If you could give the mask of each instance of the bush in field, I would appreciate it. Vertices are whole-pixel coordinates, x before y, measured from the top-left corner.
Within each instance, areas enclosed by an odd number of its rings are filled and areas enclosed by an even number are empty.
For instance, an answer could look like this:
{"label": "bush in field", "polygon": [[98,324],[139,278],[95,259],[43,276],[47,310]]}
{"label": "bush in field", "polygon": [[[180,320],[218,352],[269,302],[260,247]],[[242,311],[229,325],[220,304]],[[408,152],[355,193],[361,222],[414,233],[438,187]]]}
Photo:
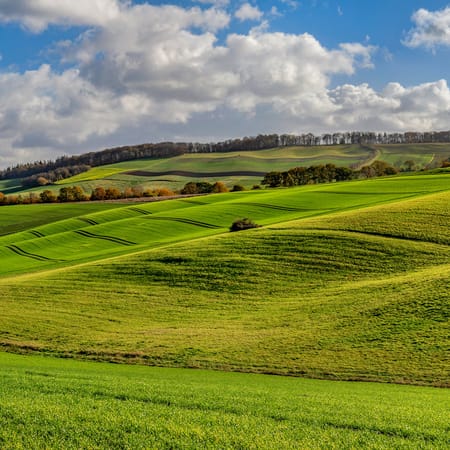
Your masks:
{"label": "bush in field", "polygon": [[229,192],[229,190],[225,184],[223,182],[219,181],[215,183],[214,184],[212,188],[212,193],[224,193]]}
{"label": "bush in field", "polygon": [[104,188],[100,186],[95,188],[94,189],[91,194],[90,199],[91,200],[104,200],[106,196],[106,192]]}
{"label": "bush in field", "polygon": [[188,194],[205,194],[213,192],[214,186],[214,185],[208,182],[188,182],[183,188],[180,193],[184,195]]}
{"label": "bush in field", "polygon": [[233,222],[230,228],[230,232],[240,231],[248,229],[257,228],[261,227],[262,226],[257,224],[252,221],[253,220],[246,218],[242,218],[244,219],[239,219]]}
{"label": "bush in field", "polygon": [[44,203],[53,203],[57,201],[57,197],[55,193],[49,190],[45,190],[39,194],[41,202]]}
{"label": "bush in field", "polygon": [[88,197],[84,192],[81,187],[77,186],[72,186],[70,187],[64,187],[59,190],[58,201],[61,202],[86,201],[87,199],[88,201]]}
{"label": "bush in field", "polygon": [[246,190],[244,186],[237,184],[238,185],[234,185],[231,191],[233,192],[244,191]]}
{"label": "bush in field", "polygon": [[174,196],[175,194],[175,192],[168,188],[166,188],[162,187],[164,188],[159,188],[154,191],[156,196],[161,197],[165,197]]}

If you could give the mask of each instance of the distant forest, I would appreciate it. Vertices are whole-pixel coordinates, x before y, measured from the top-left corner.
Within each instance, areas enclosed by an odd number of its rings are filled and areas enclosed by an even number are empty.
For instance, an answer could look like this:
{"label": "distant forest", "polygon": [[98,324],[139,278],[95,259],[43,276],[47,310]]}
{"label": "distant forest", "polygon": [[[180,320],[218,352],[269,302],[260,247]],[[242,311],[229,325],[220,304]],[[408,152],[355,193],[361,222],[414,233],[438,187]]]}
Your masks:
{"label": "distant forest", "polygon": [[38,161],[16,165],[0,171],[0,179],[25,178],[24,185],[47,184],[46,180],[51,183],[65,178],[97,166],[144,158],[171,157],[189,153],[203,153],[260,150],[279,147],[298,146],[343,145],[360,144],[364,145],[385,144],[445,143],[450,142],[450,131],[435,132],[378,133],[370,132],[352,132],[316,135],[310,133],[300,135],[274,134],[228,140],[216,143],[179,143],[167,142],[154,144],[150,143],[131,146],[124,146],[72,156],[63,156],[53,161]]}

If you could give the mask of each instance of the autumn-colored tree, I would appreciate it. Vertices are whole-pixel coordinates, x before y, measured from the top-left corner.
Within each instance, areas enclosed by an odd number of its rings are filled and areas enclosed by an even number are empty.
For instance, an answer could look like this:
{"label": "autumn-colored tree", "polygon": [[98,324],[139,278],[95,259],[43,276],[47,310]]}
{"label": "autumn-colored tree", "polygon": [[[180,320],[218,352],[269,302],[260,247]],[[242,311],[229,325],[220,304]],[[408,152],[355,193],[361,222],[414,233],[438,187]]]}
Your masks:
{"label": "autumn-colored tree", "polygon": [[134,195],[133,191],[131,187],[128,187],[124,189],[123,194],[123,198],[130,198],[134,197]]}
{"label": "autumn-colored tree", "polygon": [[165,197],[174,196],[175,194],[173,191],[168,188],[160,188],[155,191],[155,192],[158,197]]}
{"label": "autumn-colored tree", "polygon": [[138,198],[143,196],[143,188],[140,186],[134,186],[130,189],[132,189],[132,193],[133,197]]}
{"label": "autumn-colored tree", "polygon": [[105,191],[105,199],[109,200],[116,199],[120,199],[122,195],[120,191],[116,188],[112,187],[108,187]]}
{"label": "autumn-colored tree", "polygon": [[214,193],[224,193],[229,192],[229,190],[225,184],[223,182],[219,181],[213,184],[212,191]]}
{"label": "autumn-colored tree", "polygon": [[46,178],[42,176],[38,177],[36,181],[38,183],[36,184],[40,186],[44,186],[48,184],[49,184],[49,180]]}
{"label": "autumn-colored tree", "polygon": [[70,187],[64,187],[59,190],[58,201],[61,202],[84,201],[88,199],[88,198],[80,186],[72,186]]}
{"label": "autumn-colored tree", "polygon": [[46,203],[53,203],[57,201],[57,197],[54,192],[53,192],[49,190],[44,190],[44,191],[40,193],[40,198],[41,202]]}
{"label": "autumn-colored tree", "polygon": [[100,186],[95,188],[94,188],[92,192],[91,193],[90,200],[104,200],[106,197],[106,192],[104,188]]}

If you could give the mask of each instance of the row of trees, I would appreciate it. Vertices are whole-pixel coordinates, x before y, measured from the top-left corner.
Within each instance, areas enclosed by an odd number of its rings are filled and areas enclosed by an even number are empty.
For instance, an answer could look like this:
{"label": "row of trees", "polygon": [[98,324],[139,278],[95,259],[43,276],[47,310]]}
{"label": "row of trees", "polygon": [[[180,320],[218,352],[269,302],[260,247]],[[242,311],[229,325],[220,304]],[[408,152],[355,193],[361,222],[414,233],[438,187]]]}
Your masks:
{"label": "row of trees", "polygon": [[77,165],[65,167],[61,167],[51,171],[47,172],[41,172],[22,179],[21,183],[24,188],[29,188],[39,186],[44,186],[79,174],[88,171],[91,167],[87,165],[81,164],[83,165]]}
{"label": "row of trees", "polygon": [[144,190],[138,187],[128,188],[122,191],[114,187],[102,188],[104,187],[97,187],[89,194],[84,191],[80,186],[61,187],[58,192],[47,189],[38,194],[33,192],[25,194],[14,195],[5,195],[0,192],[0,205],[32,204],[37,203],[61,203],[70,202],[91,201],[114,200],[131,198],[150,197],[167,197],[176,195],[175,192],[167,188],[150,189]]}
{"label": "row of trees", "polygon": [[376,161],[370,165],[362,167],[359,171],[346,167],[338,167],[333,164],[319,165],[307,167],[296,167],[283,172],[274,171],[267,173],[261,183],[270,187],[278,187],[282,186],[286,187],[313,184],[326,183],[349,180],[360,178],[368,178],[380,176],[391,175],[398,173],[398,169],[383,161]]}
{"label": "row of trees", "polygon": [[[222,182],[215,182],[214,184],[207,182],[201,181],[203,182],[189,182],[181,189],[180,194],[184,195],[216,193],[222,193],[229,192],[228,187]],[[245,190],[245,187],[238,185],[234,185],[231,190],[232,192]]]}
{"label": "row of trees", "polygon": [[348,144],[358,144],[363,145],[386,144],[435,143],[450,142],[450,131],[435,132],[380,133],[370,132],[352,132],[315,135],[311,133],[298,135],[282,134],[259,135],[255,137],[247,137],[215,143],[180,143],[166,142],[153,144],[149,143],[139,145],[118,147],[73,156],[63,156],[53,161],[36,161],[31,163],[21,164],[0,171],[0,179],[24,178],[36,175],[51,180],[43,174],[52,172],[60,168],[69,168],[75,166],[88,166],[93,167],[125,161],[145,158],[170,157],[188,153],[222,152],[256,150],[292,146],[310,146]]}

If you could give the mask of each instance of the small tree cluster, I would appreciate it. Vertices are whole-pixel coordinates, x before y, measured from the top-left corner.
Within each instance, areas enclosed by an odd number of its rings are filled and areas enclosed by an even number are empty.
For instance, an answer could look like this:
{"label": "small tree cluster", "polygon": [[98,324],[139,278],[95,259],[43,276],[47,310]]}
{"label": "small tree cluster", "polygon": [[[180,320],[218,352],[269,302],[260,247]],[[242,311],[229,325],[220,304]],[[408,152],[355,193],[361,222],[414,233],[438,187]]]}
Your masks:
{"label": "small tree cluster", "polygon": [[320,165],[307,167],[296,167],[283,172],[277,172],[275,171],[267,173],[261,183],[270,187],[282,187],[298,186],[310,184],[316,184],[350,180],[360,178],[368,178],[387,175],[393,175],[398,173],[398,169],[383,161],[375,161],[370,165],[362,167],[359,171],[346,167],[338,167],[333,164]]}
{"label": "small tree cluster", "polygon": [[248,218],[243,218],[237,220],[233,222],[230,228],[230,231],[233,232],[249,229],[261,227],[262,226],[255,223],[250,219]]}
{"label": "small tree cluster", "polygon": [[66,167],[60,167],[50,171],[46,172],[41,172],[30,176],[25,178],[21,182],[22,186],[27,188],[39,186],[44,186],[48,184],[52,184],[56,182],[79,174],[88,171],[91,167],[88,165],[81,164],[83,165],[77,165]]}
{"label": "small tree cluster", "polygon": [[220,193],[228,192],[228,188],[226,186],[223,182],[219,181],[213,184],[208,182],[188,182],[183,188],[180,192],[182,195],[197,194]]}

